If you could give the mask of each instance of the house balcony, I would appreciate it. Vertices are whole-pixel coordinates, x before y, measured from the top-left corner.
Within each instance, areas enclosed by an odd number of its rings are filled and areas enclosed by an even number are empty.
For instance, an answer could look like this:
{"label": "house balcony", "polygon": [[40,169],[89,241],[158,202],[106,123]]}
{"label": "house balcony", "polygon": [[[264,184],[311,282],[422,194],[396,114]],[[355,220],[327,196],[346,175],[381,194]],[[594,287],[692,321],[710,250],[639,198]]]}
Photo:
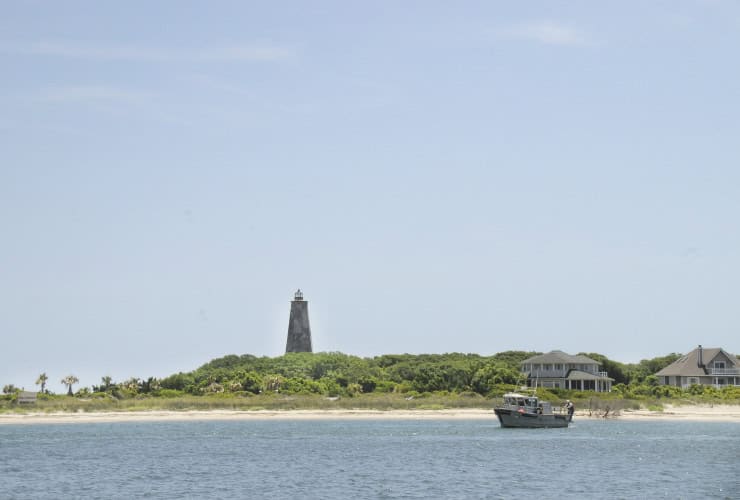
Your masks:
{"label": "house balcony", "polygon": [[740,369],[736,368],[708,368],[707,370],[710,375],[719,376],[740,376]]}
{"label": "house balcony", "polygon": [[[524,373],[529,375],[529,377],[534,379],[541,378],[539,379],[556,378],[565,378],[572,370],[535,370],[533,371],[525,371]],[[595,377],[604,378],[608,378],[608,372],[604,371],[582,371]]]}
{"label": "house balcony", "polygon": [[564,370],[536,370],[534,371],[524,372],[528,373],[530,378],[564,378],[568,372]]}
{"label": "house balcony", "polygon": [[728,387],[740,387],[740,380],[737,380],[737,382],[733,384],[732,382],[725,384],[715,384],[711,383],[707,384],[681,384],[681,388],[685,390],[691,389],[690,388],[695,385],[701,385],[709,387],[712,387],[716,389],[722,389]]}

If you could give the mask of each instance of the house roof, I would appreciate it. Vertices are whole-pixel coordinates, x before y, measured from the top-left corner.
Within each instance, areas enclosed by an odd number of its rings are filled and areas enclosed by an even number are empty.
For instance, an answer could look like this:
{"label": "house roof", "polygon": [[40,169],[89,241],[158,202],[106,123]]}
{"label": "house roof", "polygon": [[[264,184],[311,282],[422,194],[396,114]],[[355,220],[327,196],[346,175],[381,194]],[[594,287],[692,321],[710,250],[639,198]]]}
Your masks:
{"label": "house roof", "polygon": [[[656,373],[657,376],[699,376],[706,375],[705,369],[699,366],[699,347],[698,347]],[[721,348],[701,348],[702,352],[702,362],[706,367],[722,352],[736,368],[740,363],[735,356],[729,354]]]}
{"label": "house roof", "polygon": [[562,351],[555,350],[544,354],[535,356],[522,361],[522,364],[539,363],[543,364],[544,363],[553,364],[557,363],[570,364],[600,364],[596,361],[583,355],[570,355]]}

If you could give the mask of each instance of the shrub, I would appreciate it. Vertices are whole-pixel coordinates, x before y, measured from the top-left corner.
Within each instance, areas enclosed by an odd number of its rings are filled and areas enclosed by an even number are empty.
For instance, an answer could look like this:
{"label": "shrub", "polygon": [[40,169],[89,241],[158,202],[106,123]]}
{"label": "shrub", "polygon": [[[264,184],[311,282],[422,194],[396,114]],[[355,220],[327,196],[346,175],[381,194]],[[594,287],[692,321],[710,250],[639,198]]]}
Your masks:
{"label": "shrub", "polygon": [[194,377],[190,374],[178,373],[165,378],[160,381],[160,385],[162,389],[186,390],[187,386],[190,386],[194,384]]}
{"label": "shrub", "polygon": [[259,394],[262,390],[264,384],[264,380],[260,375],[252,371],[250,371],[245,373],[238,379],[241,384],[242,390],[255,394]]}
{"label": "shrub", "polygon": [[396,392],[396,383],[386,380],[380,380],[375,387],[373,392],[382,393],[391,393]]}
{"label": "shrub", "polygon": [[377,380],[373,377],[362,377],[358,382],[361,387],[361,392],[365,393],[369,393],[373,392],[376,388],[378,384]]}
{"label": "shrub", "polygon": [[181,397],[185,394],[183,391],[172,389],[159,389],[155,394],[155,396],[166,398],[172,398]]}
{"label": "shrub", "polygon": [[362,387],[360,384],[356,383],[350,383],[347,387],[345,391],[348,396],[353,397],[362,394]]}

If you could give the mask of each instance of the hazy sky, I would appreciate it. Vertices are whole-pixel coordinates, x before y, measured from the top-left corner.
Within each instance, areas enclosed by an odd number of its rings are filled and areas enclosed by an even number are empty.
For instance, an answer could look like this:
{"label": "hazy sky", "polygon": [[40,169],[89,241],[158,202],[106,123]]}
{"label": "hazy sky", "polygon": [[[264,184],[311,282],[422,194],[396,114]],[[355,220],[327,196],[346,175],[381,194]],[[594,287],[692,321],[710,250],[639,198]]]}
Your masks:
{"label": "hazy sky", "polygon": [[509,349],[599,352],[624,363],[690,349],[699,344],[740,352],[740,4],[734,1],[639,1],[628,2],[183,2],[3,2],[0,35],[0,381],[32,389],[37,375],[45,370],[57,392],[60,378],[72,372],[88,387],[107,374],[118,380],[187,371],[226,353],[278,356],[284,352],[291,295],[300,286],[309,302],[314,350],[355,354],[473,352],[487,355]]}

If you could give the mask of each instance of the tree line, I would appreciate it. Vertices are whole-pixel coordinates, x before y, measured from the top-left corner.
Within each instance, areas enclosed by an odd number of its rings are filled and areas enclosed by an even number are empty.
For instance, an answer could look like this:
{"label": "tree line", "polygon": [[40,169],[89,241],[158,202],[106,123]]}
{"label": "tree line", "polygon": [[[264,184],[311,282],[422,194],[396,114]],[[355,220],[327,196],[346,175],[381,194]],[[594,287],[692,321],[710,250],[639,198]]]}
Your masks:
{"label": "tree line", "polygon": [[[168,397],[187,395],[231,394],[236,395],[279,394],[313,394],[327,396],[354,396],[370,393],[401,393],[410,395],[428,393],[475,393],[485,397],[496,395],[524,383],[520,367],[522,361],[541,353],[521,351],[507,351],[489,356],[459,353],[435,354],[390,354],[366,358],[335,352],[309,353],[290,353],[276,357],[258,357],[250,354],[230,355],[215,359],[190,372],[178,373],[160,379],[153,377],[141,379],[135,377],[115,383],[110,376],[101,377],[101,384],[80,388],[73,393],[73,386],[79,382],[76,376],[70,375],[62,379],[68,395],[87,396],[95,394],[123,398],[145,395]],[[678,352],[630,364],[617,362],[597,353],[581,353],[597,361],[614,381],[613,390],[628,397],[643,395],[680,396],[681,388],[660,386],[655,373],[680,357]],[[44,394],[48,378],[44,372],[36,382]],[[3,392],[10,394],[17,390],[13,385],[3,387]]]}

